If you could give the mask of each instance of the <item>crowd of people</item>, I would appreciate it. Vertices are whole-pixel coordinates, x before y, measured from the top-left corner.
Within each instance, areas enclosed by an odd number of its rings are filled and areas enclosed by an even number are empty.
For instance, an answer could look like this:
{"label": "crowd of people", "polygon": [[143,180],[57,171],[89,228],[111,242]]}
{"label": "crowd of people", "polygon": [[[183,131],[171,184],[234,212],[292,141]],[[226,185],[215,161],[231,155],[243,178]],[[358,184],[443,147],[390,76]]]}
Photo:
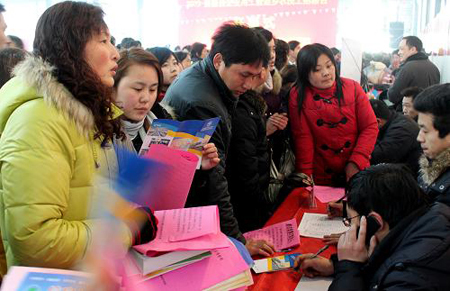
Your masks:
{"label": "crowd of people", "polygon": [[[318,43],[303,45],[296,40],[284,41],[263,27],[249,27],[243,24],[225,23],[214,32],[211,47],[198,42],[173,51],[166,47],[143,48],[140,41],[125,37],[116,47],[99,7],[87,3],[66,1],[52,6],[45,11],[37,23],[32,53],[25,51],[19,38],[5,35],[4,6],[0,4],[0,227],[2,238],[0,248],[0,273],[5,275],[9,267],[17,265],[74,269],[84,260],[97,225],[102,225],[102,218],[91,212],[91,204],[96,200],[97,176],[112,182],[120,169],[116,151],[119,146],[138,154],[154,119],[197,120],[220,117],[220,121],[209,143],[203,147],[201,166],[196,172],[185,207],[218,205],[221,231],[245,245],[249,253],[269,256],[275,252],[273,245],[266,240],[246,240],[243,233],[263,226],[293,187],[323,185],[346,188],[346,200],[328,204],[329,217],[342,216],[350,230],[324,239],[327,244],[337,244],[337,254],[330,259],[302,255],[295,262],[306,276],[335,276],[330,290],[403,289],[449,290],[448,271],[450,258],[450,84],[440,84],[440,72],[428,58],[418,36],[405,36],[387,64],[368,62],[361,83],[340,76],[340,50]],[[158,223],[150,208],[130,204],[127,214],[122,216],[116,230],[125,246],[147,243],[155,237]],[[369,223],[377,225],[375,231],[365,243]],[[373,88],[380,89],[380,94],[374,95]]]}

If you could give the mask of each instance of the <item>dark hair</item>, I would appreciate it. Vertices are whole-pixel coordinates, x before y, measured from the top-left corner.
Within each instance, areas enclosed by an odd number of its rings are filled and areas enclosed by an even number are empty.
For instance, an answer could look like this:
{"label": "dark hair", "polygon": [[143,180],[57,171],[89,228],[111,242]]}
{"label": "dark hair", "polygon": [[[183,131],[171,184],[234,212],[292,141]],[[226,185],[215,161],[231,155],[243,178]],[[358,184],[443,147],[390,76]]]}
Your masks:
{"label": "dark hair", "polygon": [[361,171],[354,175],[350,180],[347,186],[346,193],[347,201],[349,207],[356,211],[359,215],[366,216],[373,211],[378,213],[389,225],[390,229],[394,228],[402,219],[423,206],[428,204],[427,196],[422,191],[413,175],[405,165],[399,164],[378,164]]}
{"label": "dark hair", "polygon": [[118,63],[118,68],[115,75],[114,80],[114,88],[117,88],[122,78],[126,76],[129,68],[133,65],[146,65],[155,68],[158,78],[158,83],[157,96],[159,95],[162,89],[163,83],[163,75],[158,59],[151,53],[141,48],[134,47],[129,49],[125,49],[120,52],[120,58],[117,63]]}
{"label": "dark hair", "polygon": [[423,46],[422,42],[418,37],[414,36],[406,36],[406,37],[401,38],[406,40],[406,45],[411,48],[411,47],[415,47],[417,51],[417,52],[421,52],[423,48]]}
{"label": "dark hair", "polygon": [[428,113],[433,115],[433,125],[435,129],[439,132],[439,137],[442,138],[446,137],[450,132],[450,82],[445,84],[438,84],[427,88],[417,95],[414,101],[414,109],[419,112],[424,113]]}
{"label": "dark hair", "polygon": [[267,67],[270,57],[270,51],[265,38],[258,32],[242,24],[229,23],[225,23],[217,29],[213,37],[212,38],[213,42],[209,56],[212,60],[218,52],[222,55],[226,68],[234,64],[261,64],[265,67]]}
{"label": "dark hair", "polygon": [[146,49],[149,53],[150,52],[158,59],[159,63],[161,66],[172,56],[176,59],[177,59],[176,55],[169,49],[165,47],[155,47]]}
{"label": "dark hair", "polygon": [[103,19],[103,12],[101,8],[87,3],[67,1],[53,5],[44,12],[37,23],[34,42],[34,54],[38,56],[55,67],[53,74],[60,83],[81,103],[91,110],[93,114],[96,132],[94,138],[112,139],[115,133],[118,137],[123,137],[119,119],[113,119],[111,96],[112,89],[103,85],[100,78],[92,69],[84,57],[84,50],[87,43],[94,35],[108,29]]}
{"label": "dark hair", "polygon": [[125,37],[127,38],[122,39],[121,43],[119,45],[120,49],[128,49],[134,47],[140,47],[142,46],[140,41],[134,39],[129,37]]}
{"label": "dark hair", "polygon": [[17,48],[6,48],[0,50],[0,88],[9,80],[12,78],[11,73],[13,68],[20,62],[26,58],[27,52],[21,49]]}
{"label": "dark hair", "polygon": [[22,40],[18,37],[13,35],[8,35],[8,36],[13,43],[14,41],[14,43],[17,48],[24,49],[24,44]]}
{"label": "dark hair", "polygon": [[296,41],[297,40],[293,40],[288,42],[289,48],[291,50],[295,50],[295,49],[299,44],[300,46],[300,42]]}
{"label": "dark hair", "polygon": [[265,38],[267,42],[269,42],[273,39],[274,39],[273,33],[268,30],[262,27],[254,27],[253,29],[262,34],[264,38]]}
{"label": "dark hair", "polygon": [[206,46],[207,45],[199,42],[196,42],[192,44],[190,52],[191,52],[191,55],[197,58],[201,58],[201,55],[203,50]]}
{"label": "dark hair", "polygon": [[0,2],[0,13],[5,12],[5,11],[4,4],[3,6]]}
{"label": "dark hair", "polygon": [[304,46],[299,52],[297,58],[297,80],[296,87],[298,91],[298,106],[299,114],[301,111],[306,88],[310,86],[309,77],[310,72],[314,70],[317,65],[317,61],[320,56],[324,54],[329,58],[335,68],[336,96],[338,100],[339,106],[343,97],[342,87],[341,80],[337,71],[336,62],[332,53],[330,49],[326,46],[318,43],[308,45]]}
{"label": "dark hair", "polygon": [[391,114],[391,112],[388,107],[385,103],[384,101],[376,99],[371,99],[369,100],[376,117],[379,118],[386,120],[388,120]]}
{"label": "dark hair", "polygon": [[414,87],[410,87],[406,88],[401,91],[401,95],[405,97],[411,97],[413,101],[414,101],[417,95],[423,91],[423,89],[419,87],[415,86]]}
{"label": "dark hair", "polygon": [[178,62],[181,62],[187,58],[188,54],[187,52],[183,51],[176,51],[178,52],[174,52],[175,57],[177,58]]}
{"label": "dark hair", "polygon": [[280,39],[276,39],[275,42],[275,48],[276,54],[275,67],[279,70],[281,70],[286,64],[288,59],[289,49],[289,45],[284,41]]}
{"label": "dark hair", "polygon": [[280,73],[282,77],[282,84],[283,86],[289,83],[294,83],[297,79],[297,69],[295,65],[288,65],[286,66],[280,70]]}
{"label": "dark hair", "polygon": [[334,56],[340,53],[341,53],[340,50],[335,47],[334,47],[330,48],[330,49],[333,55]]}
{"label": "dark hair", "polygon": [[398,55],[399,53],[399,49],[395,49],[391,54],[392,55]]}
{"label": "dark hair", "polygon": [[192,46],[191,45],[187,45],[183,47],[182,50],[182,51],[186,51],[190,53],[191,53],[191,50]]}

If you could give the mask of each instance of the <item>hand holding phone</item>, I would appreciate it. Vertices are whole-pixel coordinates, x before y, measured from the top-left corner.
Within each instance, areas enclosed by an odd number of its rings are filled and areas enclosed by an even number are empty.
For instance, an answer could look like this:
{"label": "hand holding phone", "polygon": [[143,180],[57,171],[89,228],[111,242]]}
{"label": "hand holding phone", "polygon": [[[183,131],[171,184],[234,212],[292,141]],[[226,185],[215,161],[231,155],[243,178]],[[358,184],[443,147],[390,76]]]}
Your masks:
{"label": "hand holding phone", "polygon": [[[378,222],[375,217],[369,219],[363,216],[362,215],[360,222],[360,227],[358,227],[356,223],[352,223],[350,229],[340,237],[338,244],[338,260],[346,260],[363,263],[367,261],[371,253],[377,244],[375,243],[372,245],[368,245],[373,235],[378,231],[381,226]],[[370,225],[370,229],[368,228],[369,222],[371,219]]]}
{"label": "hand holding phone", "polygon": [[[370,245],[370,241],[373,235],[379,230],[381,226],[377,220],[372,216],[367,216],[367,225],[366,230],[365,243],[368,248]],[[358,238],[360,228],[358,226],[357,230],[356,235]]]}

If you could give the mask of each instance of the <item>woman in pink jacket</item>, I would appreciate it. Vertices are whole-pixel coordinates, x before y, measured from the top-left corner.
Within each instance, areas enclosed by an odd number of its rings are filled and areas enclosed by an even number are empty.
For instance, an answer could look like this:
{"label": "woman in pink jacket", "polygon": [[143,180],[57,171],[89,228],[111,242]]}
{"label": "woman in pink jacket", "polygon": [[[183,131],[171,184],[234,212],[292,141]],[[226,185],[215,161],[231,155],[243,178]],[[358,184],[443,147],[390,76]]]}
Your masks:
{"label": "woman in pink jacket", "polygon": [[295,145],[296,171],[308,175],[310,182],[314,180],[316,184],[341,186],[354,174],[370,165],[370,155],[374,148],[378,132],[377,121],[366,95],[358,83],[352,80],[340,77],[336,73],[336,66],[332,51],[327,47],[318,43],[302,47],[297,58],[297,65],[298,77],[296,85],[291,89],[289,99],[289,111],[292,133]]}

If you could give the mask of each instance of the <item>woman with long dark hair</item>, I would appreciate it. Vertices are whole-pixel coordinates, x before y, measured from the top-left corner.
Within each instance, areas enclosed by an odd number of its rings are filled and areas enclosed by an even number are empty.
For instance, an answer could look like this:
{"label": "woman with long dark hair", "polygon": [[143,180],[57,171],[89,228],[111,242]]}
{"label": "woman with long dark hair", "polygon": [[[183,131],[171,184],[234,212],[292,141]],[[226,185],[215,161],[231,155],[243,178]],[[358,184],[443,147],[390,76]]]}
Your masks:
{"label": "woman with long dark hair", "polygon": [[[97,213],[90,213],[94,203],[99,197],[94,188],[96,175],[106,177],[108,181],[113,181],[118,167],[116,155],[112,143],[113,137],[122,137],[121,124],[117,118],[118,112],[110,101],[119,54],[111,43],[108,27],[103,20],[103,11],[98,7],[86,3],[66,1],[55,5],[46,10],[38,21],[35,36],[33,53],[15,68],[15,77],[5,84],[1,91],[0,118],[0,194],[0,223],[4,254],[0,263],[2,275],[6,272],[6,266],[20,265],[59,268],[73,268],[83,260],[92,242],[94,226],[103,223]],[[156,233],[156,221],[149,209],[139,208],[131,210],[135,215],[146,218],[141,226],[135,220],[121,221],[115,231],[126,246],[148,242]]]}
{"label": "woman with long dark hair", "polygon": [[308,175],[310,184],[314,180],[316,184],[327,185],[342,185],[354,174],[370,165],[370,156],[375,144],[378,132],[377,121],[366,95],[358,83],[350,79],[340,78],[336,71],[336,64],[332,52],[328,47],[318,43],[302,47],[297,57],[297,68],[298,78],[296,84],[290,91],[289,104],[289,112],[292,133],[295,145],[296,171]]}

